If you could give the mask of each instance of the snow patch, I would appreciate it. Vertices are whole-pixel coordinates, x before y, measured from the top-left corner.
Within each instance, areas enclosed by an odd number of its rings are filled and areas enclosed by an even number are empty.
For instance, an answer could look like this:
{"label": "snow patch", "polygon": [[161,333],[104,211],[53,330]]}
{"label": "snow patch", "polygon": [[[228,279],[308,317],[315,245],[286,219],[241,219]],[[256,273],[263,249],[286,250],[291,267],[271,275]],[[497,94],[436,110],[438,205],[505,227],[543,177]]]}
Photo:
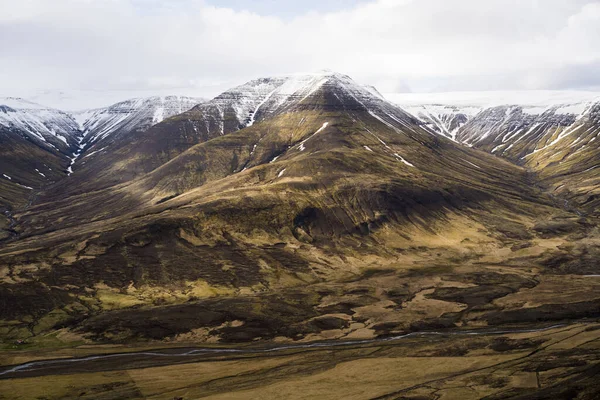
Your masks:
{"label": "snow patch", "polygon": [[415,166],[409,162],[404,159],[403,157],[396,153],[394,153],[394,155],[398,160],[402,162],[408,166],[412,167],[414,168]]}
{"label": "snow patch", "polygon": [[480,169],[482,168],[477,165],[468,161],[469,160],[465,160],[467,163],[479,169]]}
{"label": "snow patch", "polygon": [[300,143],[299,147],[297,148],[301,151],[304,151],[305,149],[305,148],[304,144],[314,136],[319,133],[323,131],[329,124],[329,122],[325,122],[318,130],[306,139]]}
{"label": "snow patch", "polygon": [[164,105],[165,101],[164,97],[160,97],[160,105],[155,108],[154,112],[152,122],[153,125],[157,124],[161,122],[165,119],[165,107]]}
{"label": "snow patch", "polygon": [[274,89],[274,90],[267,94],[265,98],[261,101],[250,115],[250,120],[247,125],[247,127],[248,127],[252,126],[255,122],[256,116],[259,110],[271,97],[277,90],[278,89]]}

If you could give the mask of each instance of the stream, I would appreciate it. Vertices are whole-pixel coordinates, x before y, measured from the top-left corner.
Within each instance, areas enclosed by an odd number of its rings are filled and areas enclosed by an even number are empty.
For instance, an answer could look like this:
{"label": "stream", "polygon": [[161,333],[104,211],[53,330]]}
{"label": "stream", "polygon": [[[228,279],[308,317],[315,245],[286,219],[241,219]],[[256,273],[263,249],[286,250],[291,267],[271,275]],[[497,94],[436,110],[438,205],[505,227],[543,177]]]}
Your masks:
{"label": "stream", "polygon": [[[292,344],[261,348],[181,348],[125,353],[118,353],[103,355],[96,355],[78,358],[69,358],[34,361],[18,365],[0,367],[0,379],[9,379],[22,377],[43,376],[61,373],[91,372],[97,370],[109,370],[128,369],[127,363],[156,360],[160,359],[163,366],[165,360],[171,359],[175,360],[194,357],[243,354],[250,355],[271,354],[291,350],[318,349],[328,349],[340,347],[382,343],[411,338],[434,336],[485,336],[524,333],[542,332],[567,326],[565,323],[536,329],[490,330],[415,332],[397,336],[362,340],[318,342],[302,344]],[[110,365],[102,366],[101,361],[110,361]]]}

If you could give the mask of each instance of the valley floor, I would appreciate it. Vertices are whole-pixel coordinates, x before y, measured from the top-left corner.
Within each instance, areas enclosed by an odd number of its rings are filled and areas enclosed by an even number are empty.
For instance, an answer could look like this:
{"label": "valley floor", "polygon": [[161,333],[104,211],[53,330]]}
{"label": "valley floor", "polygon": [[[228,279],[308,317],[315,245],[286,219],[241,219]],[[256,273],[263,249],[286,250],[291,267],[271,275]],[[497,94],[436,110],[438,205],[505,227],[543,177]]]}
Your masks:
{"label": "valley floor", "polygon": [[[293,348],[272,352],[216,354],[204,353],[189,359],[176,359],[152,356],[132,357],[128,363],[118,358],[63,365],[47,371],[31,369],[30,374],[43,376],[0,380],[0,399],[52,399],[69,398],[92,399],[194,399],[198,398],[223,399],[312,399],[481,399],[570,399],[577,392],[580,398],[595,398],[600,392],[600,351],[599,322],[583,321],[559,326],[516,331],[502,334],[421,336],[380,342],[313,348]],[[102,352],[102,348],[92,347],[43,353],[43,357],[63,357],[70,353],[79,355]],[[32,356],[25,353],[13,359],[23,361]],[[5,356],[2,363],[12,361]],[[112,353],[115,348],[103,349]]]}
{"label": "valley floor", "polygon": [[[561,218],[537,224],[538,236],[527,239],[513,237],[520,232],[503,225],[502,247],[486,241],[464,244],[469,253],[456,253],[456,247],[431,243],[411,248],[392,264],[373,263],[355,274],[305,285],[294,285],[261,294],[222,295],[207,299],[148,308],[119,308],[86,321],[83,327],[100,339],[91,341],[70,327],[36,335],[20,345],[5,340],[0,355],[0,399],[121,399],[189,399],[204,398],[227,399],[308,399],[312,398],[377,399],[596,399],[600,394],[600,278],[596,273],[598,241],[595,224],[583,224],[575,218]],[[227,311],[230,322],[202,327],[204,316]],[[152,333],[163,339],[135,338]],[[124,336],[109,340],[110,331]],[[297,329],[305,334],[296,338]]]}

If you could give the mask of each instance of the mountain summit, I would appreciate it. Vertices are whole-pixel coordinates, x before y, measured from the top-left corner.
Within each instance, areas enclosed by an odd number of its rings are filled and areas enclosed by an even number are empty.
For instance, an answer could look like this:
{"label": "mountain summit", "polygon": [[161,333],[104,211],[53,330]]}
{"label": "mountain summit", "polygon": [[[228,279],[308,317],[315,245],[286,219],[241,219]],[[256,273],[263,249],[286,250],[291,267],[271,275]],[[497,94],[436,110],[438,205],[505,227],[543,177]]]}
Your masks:
{"label": "mountain summit", "polygon": [[[214,128],[209,128],[206,134],[215,135],[212,129],[216,129],[216,134],[225,134],[249,126],[262,119],[273,117],[279,113],[290,112],[299,107],[313,107],[326,106],[330,108],[338,107],[348,109],[360,107],[367,109],[380,107],[388,104],[376,90],[356,83],[349,76],[329,71],[323,71],[315,74],[297,75],[257,79],[227,91],[208,102],[198,106],[191,112],[201,113],[210,119]],[[310,103],[309,99],[318,92],[327,93],[332,97],[322,100],[322,104]]]}

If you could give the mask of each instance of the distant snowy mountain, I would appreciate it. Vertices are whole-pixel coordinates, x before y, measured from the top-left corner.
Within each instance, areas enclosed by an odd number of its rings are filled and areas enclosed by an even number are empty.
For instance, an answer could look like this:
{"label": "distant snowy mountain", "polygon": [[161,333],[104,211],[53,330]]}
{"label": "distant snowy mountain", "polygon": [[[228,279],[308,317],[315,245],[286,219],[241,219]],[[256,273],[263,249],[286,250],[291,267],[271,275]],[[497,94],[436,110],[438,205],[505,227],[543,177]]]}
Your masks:
{"label": "distant snowy mountain", "polygon": [[155,97],[132,99],[114,104],[105,108],[76,112],[72,113],[73,118],[77,121],[84,136],[82,145],[89,146],[108,137],[115,132],[130,132],[136,130],[144,130],[168,118],[186,111],[204,101],[199,98],[176,96]]}
{"label": "distant snowy mountain", "polygon": [[20,98],[8,97],[4,98],[0,98],[0,126],[13,132],[27,135],[30,138],[42,145],[57,151],[67,152],[69,148],[73,147],[77,144],[80,131],[78,124],[70,115],[62,111],[40,105]]}
{"label": "distant snowy mountain", "polygon": [[[421,94],[387,94],[386,96],[419,119],[431,130],[465,144],[504,156],[516,162],[522,162],[527,155],[541,151],[549,146],[560,145],[560,140],[553,141],[557,138],[571,135],[568,131],[584,121],[596,103],[600,103],[600,93],[571,91],[522,91],[520,92],[476,92]],[[564,130],[563,136],[556,132]]]}
{"label": "distant snowy mountain", "polygon": [[480,112],[481,108],[473,106],[469,107],[463,107],[448,105],[430,104],[432,105],[419,105],[404,107],[404,110],[415,116],[420,120],[431,130],[446,137],[456,140],[456,137],[461,127],[465,125],[468,121]]}
{"label": "distant snowy mountain", "polygon": [[518,106],[504,106],[484,110],[467,123],[459,132],[458,139],[469,145],[508,159],[533,171],[552,192],[565,200],[565,205],[571,205],[580,209],[597,210],[600,204],[600,102],[588,101],[554,106],[537,114]]}
{"label": "distant snowy mountain", "polygon": [[484,149],[499,155],[504,155],[516,161],[534,152],[540,151],[544,147],[551,143],[557,131],[568,130],[583,118],[593,106],[593,101],[572,104],[556,105],[543,109],[533,109],[518,105],[492,107],[482,111],[470,119],[468,123],[461,129],[457,136],[458,140],[472,146]]}
{"label": "distant snowy mountain", "polygon": [[550,187],[553,193],[567,199],[568,204],[574,204],[592,210],[600,205],[600,93],[592,92],[533,91],[527,92],[473,93],[418,95],[407,94],[387,95],[414,115],[431,131],[453,139],[466,145],[486,151],[526,167],[537,174],[544,184]]}
{"label": "distant snowy mountain", "polygon": [[[167,96],[129,100],[101,109],[70,113],[41,105],[21,98],[8,97],[0,99],[0,147],[5,153],[0,162],[0,188],[6,195],[6,201],[0,201],[0,212],[3,208],[10,209],[26,201],[32,190],[42,188],[72,174],[77,162],[103,150],[111,151],[110,145],[117,143],[119,138],[133,132],[142,132],[165,119],[186,111],[201,102],[202,99],[188,97]],[[99,142],[102,148],[94,148]]]}
{"label": "distant snowy mountain", "polygon": [[0,98],[0,211],[4,213],[16,208],[22,207],[30,201],[32,194],[36,190],[65,177],[65,171],[68,166],[71,155],[76,148],[81,134],[78,125],[72,117],[65,112],[47,107],[19,98]]}
{"label": "distant snowy mountain", "polygon": [[521,109],[524,115],[539,115],[553,108],[559,108],[558,105],[575,106],[588,103],[600,97],[600,93],[581,91],[500,91],[496,92],[460,92],[438,93],[386,93],[385,97],[421,120],[430,130],[456,140],[460,129],[469,121],[480,113],[487,111],[491,118],[489,110],[503,106]]}

